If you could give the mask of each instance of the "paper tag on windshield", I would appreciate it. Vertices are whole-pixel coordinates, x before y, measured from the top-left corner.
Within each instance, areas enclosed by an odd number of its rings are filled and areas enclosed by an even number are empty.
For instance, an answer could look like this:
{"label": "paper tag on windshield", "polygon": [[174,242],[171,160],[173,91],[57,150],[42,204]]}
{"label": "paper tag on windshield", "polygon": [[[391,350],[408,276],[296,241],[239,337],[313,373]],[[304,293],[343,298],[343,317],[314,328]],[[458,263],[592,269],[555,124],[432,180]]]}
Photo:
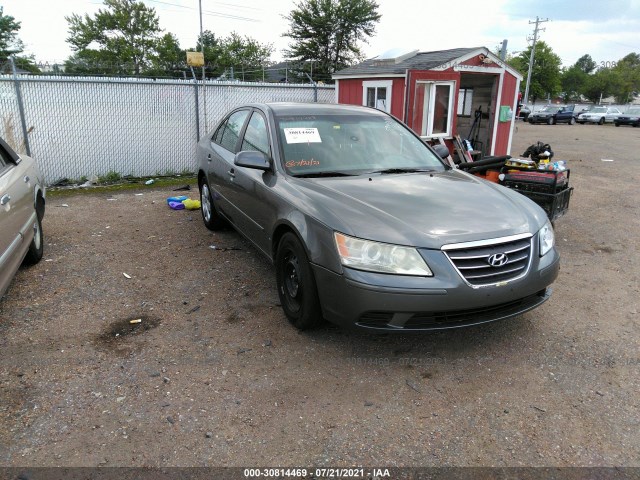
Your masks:
{"label": "paper tag on windshield", "polygon": [[303,143],[320,143],[322,142],[317,128],[284,128],[285,137],[288,144]]}

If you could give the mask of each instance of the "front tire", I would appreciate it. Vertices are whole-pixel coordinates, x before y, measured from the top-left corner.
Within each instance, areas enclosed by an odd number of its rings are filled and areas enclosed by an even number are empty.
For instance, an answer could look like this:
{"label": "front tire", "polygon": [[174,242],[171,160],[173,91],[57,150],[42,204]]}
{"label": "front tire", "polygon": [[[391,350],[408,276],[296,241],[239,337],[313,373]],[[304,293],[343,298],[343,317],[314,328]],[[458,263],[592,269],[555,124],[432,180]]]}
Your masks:
{"label": "front tire", "polygon": [[213,199],[210,188],[205,178],[200,178],[199,184],[201,207],[201,211],[204,224],[208,229],[214,231],[219,230],[225,226],[225,221],[215,210]]}
{"label": "front tire", "polygon": [[33,265],[37,263],[42,259],[43,255],[44,243],[44,239],[41,220],[40,215],[36,215],[36,222],[34,226],[35,232],[27,253],[24,259],[24,265]]}
{"label": "front tire", "polygon": [[602,116],[598,122],[598,125],[603,125],[605,122],[605,118],[603,117]]}
{"label": "front tire", "polygon": [[620,125],[620,123],[616,122],[614,122],[614,125],[617,127],[621,126]]}
{"label": "front tire", "polygon": [[298,329],[305,330],[319,326],[323,321],[315,279],[304,248],[294,233],[289,232],[284,234],[279,243],[276,255],[276,278],[279,297],[284,312],[290,322]]}

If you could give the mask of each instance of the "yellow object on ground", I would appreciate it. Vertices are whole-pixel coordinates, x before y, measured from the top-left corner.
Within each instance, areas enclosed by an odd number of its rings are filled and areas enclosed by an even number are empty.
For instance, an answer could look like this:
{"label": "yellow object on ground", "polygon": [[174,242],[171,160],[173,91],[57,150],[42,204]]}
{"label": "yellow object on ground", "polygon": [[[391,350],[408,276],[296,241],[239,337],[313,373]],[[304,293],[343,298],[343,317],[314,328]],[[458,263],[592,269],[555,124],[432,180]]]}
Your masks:
{"label": "yellow object on ground", "polygon": [[201,207],[201,202],[198,200],[187,199],[183,201],[182,202],[187,210],[194,210],[202,208]]}

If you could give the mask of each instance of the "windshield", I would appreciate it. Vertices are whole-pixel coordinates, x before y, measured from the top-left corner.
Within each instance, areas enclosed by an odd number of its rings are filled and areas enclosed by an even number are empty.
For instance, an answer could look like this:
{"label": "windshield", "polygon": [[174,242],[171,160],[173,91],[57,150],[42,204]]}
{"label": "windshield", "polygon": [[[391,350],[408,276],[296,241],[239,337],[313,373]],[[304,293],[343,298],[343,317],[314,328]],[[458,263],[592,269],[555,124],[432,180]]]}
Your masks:
{"label": "windshield", "polygon": [[556,113],[563,107],[553,106],[545,106],[539,111],[544,112]]}
{"label": "windshield", "polygon": [[627,112],[626,113],[630,115],[640,115],[640,108],[634,108],[632,109],[631,109]]}
{"label": "windshield", "polygon": [[590,111],[590,112],[595,113],[606,113],[607,110],[606,107],[596,107],[591,110]]}
{"label": "windshield", "polygon": [[319,115],[300,115],[284,116],[277,118],[278,131],[285,167],[288,173],[295,176],[328,176],[355,175],[377,171],[394,170],[387,173],[402,173],[401,170],[416,170],[443,171],[445,167],[438,157],[426,145],[399,122],[389,116],[365,114],[338,115],[334,114]]}

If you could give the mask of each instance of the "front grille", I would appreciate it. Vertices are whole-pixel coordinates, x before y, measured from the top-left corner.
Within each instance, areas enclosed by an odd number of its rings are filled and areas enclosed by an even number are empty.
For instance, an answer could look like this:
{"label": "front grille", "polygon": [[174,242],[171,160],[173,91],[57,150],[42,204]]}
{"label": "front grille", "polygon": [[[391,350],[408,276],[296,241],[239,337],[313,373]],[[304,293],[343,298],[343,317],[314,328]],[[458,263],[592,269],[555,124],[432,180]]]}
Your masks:
{"label": "front grille", "polygon": [[416,312],[411,314],[387,312],[367,312],[361,315],[357,322],[358,326],[381,329],[396,329],[419,330],[441,329],[452,328],[483,323],[502,319],[519,314],[536,307],[548,299],[550,292],[545,289],[533,295],[501,304],[470,309],[429,312]]}
{"label": "front grille", "polygon": [[[446,249],[445,253],[463,278],[470,284],[474,286],[490,285],[515,279],[523,275],[528,269],[531,256],[531,237],[512,241],[479,246],[454,248]],[[505,255],[504,263],[497,261],[494,267],[489,261],[496,256],[501,260],[501,255]]]}

